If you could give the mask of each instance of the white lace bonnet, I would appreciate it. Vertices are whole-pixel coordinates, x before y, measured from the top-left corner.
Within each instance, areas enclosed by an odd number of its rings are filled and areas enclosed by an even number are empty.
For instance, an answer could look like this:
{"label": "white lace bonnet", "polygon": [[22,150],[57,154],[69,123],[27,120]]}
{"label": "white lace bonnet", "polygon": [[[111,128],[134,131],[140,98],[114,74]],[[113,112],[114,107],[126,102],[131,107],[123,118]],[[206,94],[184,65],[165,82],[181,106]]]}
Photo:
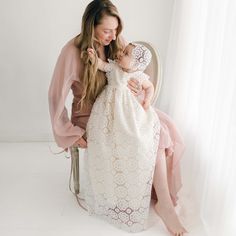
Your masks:
{"label": "white lace bonnet", "polygon": [[138,70],[144,71],[148,65],[151,61],[152,55],[149,49],[143,45],[131,42],[133,43],[130,44],[135,46],[135,47],[132,51],[132,55],[134,58],[134,67]]}

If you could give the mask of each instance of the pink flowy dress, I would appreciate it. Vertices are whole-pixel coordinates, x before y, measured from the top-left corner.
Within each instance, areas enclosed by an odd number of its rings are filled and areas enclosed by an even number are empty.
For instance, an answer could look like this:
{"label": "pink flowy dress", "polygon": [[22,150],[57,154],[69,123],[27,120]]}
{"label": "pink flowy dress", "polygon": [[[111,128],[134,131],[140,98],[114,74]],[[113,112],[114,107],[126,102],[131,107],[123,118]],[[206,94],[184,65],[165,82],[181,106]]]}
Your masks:
{"label": "pink flowy dress", "polygon": [[[87,123],[91,112],[92,106],[85,107],[82,112],[77,105],[82,96],[82,85],[80,81],[84,66],[81,60],[79,49],[74,44],[74,37],[64,45],[57,60],[53,73],[48,92],[49,111],[50,115],[53,134],[57,145],[66,151],[80,138],[85,136]],[[178,193],[182,186],[180,163],[182,157],[185,149],[185,145],[182,137],[172,118],[160,110],[155,108],[155,109],[160,121],[160,135],[159,144],[156,148],[159,150],[163,150],[166,154],[167,174],[169,194],[175,207],[177,205]],[[69,118],[65,103],[70,90],[72,89],[73,97],[71,117]],[[152,199],[157,200],[158,199],[152,185]],[[123,39],[124,47],[128,44]]]}

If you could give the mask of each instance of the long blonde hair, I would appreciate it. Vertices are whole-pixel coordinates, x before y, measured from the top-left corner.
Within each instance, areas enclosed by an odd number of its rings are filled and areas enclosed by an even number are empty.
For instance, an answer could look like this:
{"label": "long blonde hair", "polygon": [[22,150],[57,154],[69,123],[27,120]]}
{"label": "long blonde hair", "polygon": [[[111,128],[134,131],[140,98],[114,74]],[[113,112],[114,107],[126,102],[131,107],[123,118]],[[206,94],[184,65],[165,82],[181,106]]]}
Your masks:
{"label": "long blonde hair", "polygon": [[83,86],[83,92],[82,97],[80,101],[80,109],[89,104],[93,104],[96,98],[101,92],[106,84],[106,80],[104,72],[99,71],[97,67],[97,59],[93,62],[90,61],[88,56],[87,49],[88,47],[92,48],[96,50],[95,43],[100,44],[99,40],[95,37],[94,31],[96,26],[100,24],[104,16],[113,16],[117,18],[118,22],[117,35],[116,40],[112,40],[112,42],[107,46],[105,46],[105,54],[106,58],[115,59],[116,56],[122,48],[121,40],[119,35],[122,30],[122,22],[119,16],[117,9],[110,0],[94,0],[88,4],[83,15],[82,19],[81,34],[77,35],[74,41],[75,46],[80,50],[81,54],[81,58],[84,64],[84,72],[81,79],[81,82]]}

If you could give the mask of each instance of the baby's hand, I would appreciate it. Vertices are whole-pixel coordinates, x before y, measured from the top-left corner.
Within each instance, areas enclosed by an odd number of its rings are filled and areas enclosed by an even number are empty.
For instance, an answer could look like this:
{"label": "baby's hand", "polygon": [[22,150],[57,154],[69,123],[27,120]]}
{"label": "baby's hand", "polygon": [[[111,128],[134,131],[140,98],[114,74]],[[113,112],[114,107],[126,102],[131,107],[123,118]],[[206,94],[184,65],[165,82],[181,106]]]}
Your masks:
{"label": "baby's hand", "polygon": [[91,61],[93,62],[95,60],[96,54],[94,49],[92,48],[87,48],[88,55]]}
{"label": "baby's hand", "polygon": [[145,110],[146,110],[150,107],[151,103],[150,105],[150,100],[148,99],[144,99],[142,105]]}

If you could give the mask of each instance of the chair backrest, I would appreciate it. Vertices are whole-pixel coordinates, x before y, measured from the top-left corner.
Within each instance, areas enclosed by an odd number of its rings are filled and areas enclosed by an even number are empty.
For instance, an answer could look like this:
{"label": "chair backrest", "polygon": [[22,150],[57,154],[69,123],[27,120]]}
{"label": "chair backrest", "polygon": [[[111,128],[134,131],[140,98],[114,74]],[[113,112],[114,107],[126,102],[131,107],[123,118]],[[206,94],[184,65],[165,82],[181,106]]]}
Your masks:
{"label": "chair backrest", "polygon": [[152,59],[150,63],[144,72],[150,76],[150,79],[154,86],[154,95],[152,101],[153,106],[156,102],[160,92],[162,81],[162,67],[159,54],[157,49],[155,49],[153,45],[148,42],[142,41],[135,41],[135,43],[141,44],[148,48],[151,51],[152,55]]}

